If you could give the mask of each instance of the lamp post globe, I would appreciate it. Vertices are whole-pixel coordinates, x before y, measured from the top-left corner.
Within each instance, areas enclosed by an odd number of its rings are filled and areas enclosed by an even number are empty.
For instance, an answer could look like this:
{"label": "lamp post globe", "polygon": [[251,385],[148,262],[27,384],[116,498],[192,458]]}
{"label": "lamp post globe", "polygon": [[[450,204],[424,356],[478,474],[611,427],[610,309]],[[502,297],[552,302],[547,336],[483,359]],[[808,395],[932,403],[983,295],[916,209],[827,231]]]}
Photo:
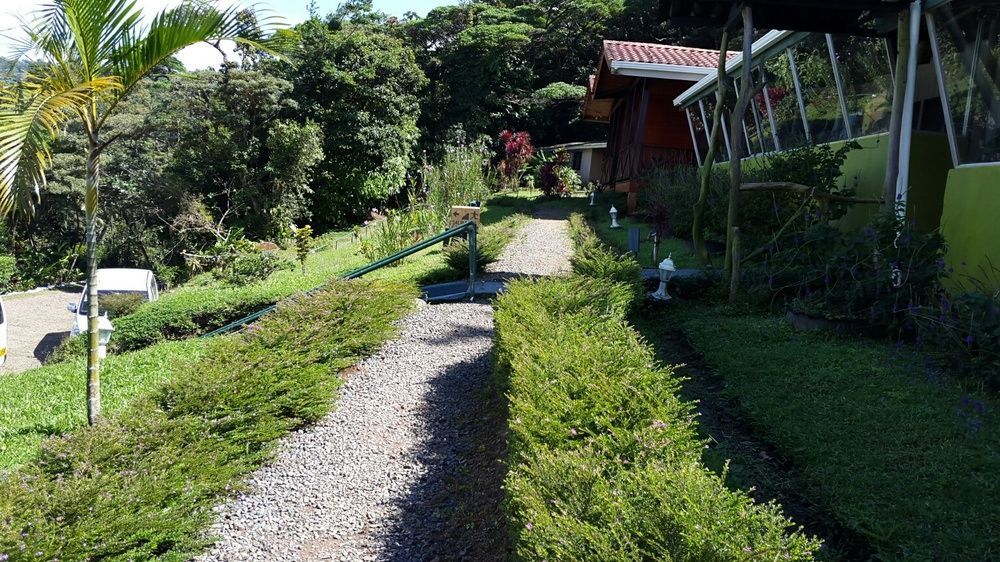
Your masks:
{"label": "lamp post globe", "polygon": [[99,317],[98,324],[98,334],[99,342],[98,353],[100,358],[105,358],[107,353],[107,345],[115,329],[113,325],[106,315],[104,315]]}
{"label": "lamp post globe", "polygon": [[672,259],[672,254],[669,254],[658,266],[659,278],[660,282],[657,290],[649,295],[655,300],[666,301],[673,299],[667,292],[667,284],[676,270],[676,268]]}
{"label": "lamp post globe", "polygon": [[610,227],[612,229],[617,229],[622,227],[617,221],[618,212],[616,208],[612,206],[609,213],[612,221]]}

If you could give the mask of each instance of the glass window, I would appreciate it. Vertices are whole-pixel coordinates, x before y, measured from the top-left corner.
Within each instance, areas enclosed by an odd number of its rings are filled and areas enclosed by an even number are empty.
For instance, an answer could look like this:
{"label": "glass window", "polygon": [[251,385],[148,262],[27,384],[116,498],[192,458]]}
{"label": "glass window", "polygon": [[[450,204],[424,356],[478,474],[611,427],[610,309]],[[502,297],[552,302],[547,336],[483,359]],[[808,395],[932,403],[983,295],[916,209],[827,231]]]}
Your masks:
{"label": "glass window", "polygon": [[825,37],[821,34],[813,34],[792,48],[802,88],[807,117],[814,142],[818,144],[846,139],[847,135],[841,110],[840,103]]}
{"label": "glass window", "polygon": [[707,155],[708,137],[705,125],[701,117],[700,107],[697,104],[687,107],[687,113],[690,119],[690,125],[693,130],[697,153],[703,162]]}
{"label": "glass window", "polygon": [[580,171],[582,166],[582,151],[574,151],[572,154],[571,167],[573,170]]}
{"label": "glass window", "polygon": [[[714,114],[715,102],[715,93],[714,91],[701,100],[704,107],[705,115],[705,119],[710,127],[707,130],[708,134],[711,135],[712,119]],[[724,138],[729,134],[725,129],[725,119],[723,115],[723,129],[720,133],[716,160],[720,162],[724,162],[729,160],[728,150]]]}
{"label": "glass window", "polygon": [[880,133],[888,131],[891,114],[892,73],[885,54],[885,44],[881,39],[872,37],[842,36],[833,36],[833,42],[839,67],[851,129],[855,137]]}
{"label": "glass window", "polygon": [[957,2],[935,12],[936,31],[945,85],[961,163],[1000,162],[1000,90],[1000,24],[1000,6],[971,6],[966,2]]}
{"label": "glass window", "polygon": [[809,144],[802,120],[795,89],[795,84],[787,54],[783,53],[769,60],[764,63],[764,70],[767,81],[769,99],[776,123],[779,138],[783,149],[790,149],[805,146]]}

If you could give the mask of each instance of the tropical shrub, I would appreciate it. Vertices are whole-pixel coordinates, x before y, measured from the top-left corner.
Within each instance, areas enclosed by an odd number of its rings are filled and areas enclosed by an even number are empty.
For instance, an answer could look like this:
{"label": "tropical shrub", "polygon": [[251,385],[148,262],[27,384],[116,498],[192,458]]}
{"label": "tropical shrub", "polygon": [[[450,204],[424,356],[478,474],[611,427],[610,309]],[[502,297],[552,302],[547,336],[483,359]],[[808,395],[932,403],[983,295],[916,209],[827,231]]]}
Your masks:
{"label": "tropical shrub", "polygon": [[375,223],[367,232],[366,236],[362,239],[359,250],[362,255],[371,262],[387,257],[416,243],[428,235],[434,234],[443,229],[444,223],[438,214],[429,209],[422,208],[405,211],[389,211],[385,218]]}
{"label": "tropical shrub", "polygon": [[538,179],[535,186],[547,196],[558,195],[564,195],[581,189],[581,180],[578,173],[569,166],[569,153],[564,149],[560,149],[552,158],[544,158],[538,168]]}
{"label": "tropical shrub", "polygon": [[426,190],[425,200],[428,207],[438,215],[443,223],[447,218],[451,207],[457,205],[467,205],[473,201],[483,201],[488,198],[495,179],[489,166],[483,164],[488,161],[484,150],[472,146],[448,147],[440,164],[426,167],[424,175],[424,183]]}
{"label": "tropical shrub", "polygon": [[109,318],[114,319],[126,316],[135,312],[145,301],[145,296],[141,294],[131,293],[120,293],[103,295],[99,296],[100,308],[106,312]]}
{"label": "tropical shrub", "polygon": [[987,281],[971,277],[956,282],[952,290],[954,296],[942,293],[930,304],[908,308],[909,316],[917,325],[917,341],[926,350],[930,352],[950,371],[982,384],[992,391],[1000,390],[1000,288],[1000,270],[994,269],[983,276]]}
{"label": "tropical shrub", "polygon": [[[853,187],[841,184],[842,167],[849,153],[861,146],[850,141],[836,150],[828,145],[809,146],[747,160],[744,169],[744,182],[789,182],[814,187],[820,192],[849,196],[854,194]],[[771,193],[744,193],[740,200],[740,224],[742,241],[748,250],[764,244],[805,204],[800,216],[790,228],[797,231],[819,222],[826,223],[841,217],[848,208],[842,204],[824,205],[801,194],[775,192]],[[639,209],[660,232],[686,238],[690,237],[693,225],[693,207],[698,198],[700,182],[698,169],[686,167],[654,168],[645,174],[646,187],[640,192]],[[725,243],[729,183],[728,168],[719,165],[711,173],[704,224],[706,240]]]}
{"label": "tropical shrub", "polygon": [[946,274],[943,261],[944,241],[938,233],[920,233],[896,211],[886,211],[876,216],[862,232],[846,234],[826,224],[816,223],[803,231],[783,238],[774,245],[759,264],[747,266],[749,292],[758,300],[788,302],[793,310],[834,320],[853,320],[899,333],[914,329],[907,319],[907,310],[932,302],[941,290],[941,279]]}
{"label": "tropical shrub", "polygon": [[[757,505],[743,493],[729,490],[720,476],[700,466],[702,441],[696,434],[693,405],[679,399],[680,383],[671,369],[657,366],[653,352],[622,318],[629,304],[605,305],[617,285],[608,279],[516,281],[499,300],[496,314],[498,371],[508,382],[510,429],[510,469],[504,486],[516,558],[528,560],[810,560],[820,543],[792,526],[775,504]],[[581,282],[596,290],[581,299]]]}
{"label": "tropical shrub", "polygon": [[530,134],[525,131],[513,132],[505,129],[500,135],[499,139],[502,145],[502,159],[499,166],[501,185],[501,189],[516,189],[520,187],[525,165],[534,153]]}
{"label": "tropical shrub", "polygon": [[0,255],[0,292],[10,292],[13,288],[13,283],[15,276],[17,273],[17,261],[14,256],[6,255]]}
{"label": "tropical shrub", "polygon": [[331,409],[341,370],[374,351],[397,332],[395,322],[411,308],[416,292],[413,287],[396,283],[355,281],[335,282],[315,294],[290,301],[242,335],[214,339],[197,359],[171,362],[165,383],[136,398],[122,413],[110,416],[96,426],[81,428],[44,442],[38,460],[15,470],[0,482],[0,559],[107,560],[189,559],[204,547],[214,515],[212,507],[235,492],[245,477],[272,456],[275,442],[290,431],[321,418]]}

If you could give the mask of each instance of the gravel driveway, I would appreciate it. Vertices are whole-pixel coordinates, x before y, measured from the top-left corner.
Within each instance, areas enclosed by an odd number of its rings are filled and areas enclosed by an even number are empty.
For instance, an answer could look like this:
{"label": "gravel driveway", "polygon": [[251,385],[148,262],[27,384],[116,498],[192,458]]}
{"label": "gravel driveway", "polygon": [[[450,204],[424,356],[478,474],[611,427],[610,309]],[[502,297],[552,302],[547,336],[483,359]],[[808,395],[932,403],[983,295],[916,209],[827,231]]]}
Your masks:
{"label": "gravel driveway", "polygon": [[[507,532],[501,506],[506,423],[501,394],[492,375],[493,310],[485,301],[422,306],[402,322],[402,335],[348,374],[334,412],[313,426],[293,434],[282,442],[275,462],[252,475],[248,492],[217,508],[219,518],[212,532],[220,538],[212,550],[199,560],[501,560],[507,557]],[[529,222],[490,271],[504,277],[520,273],[537,276],[567,272],[570,247],[564,219],[539,218]]]}
{"label": "gravel driveway", "polygon": [[68,335],[73,321],[73,316],[66,308],[67,303],[79,300],[82,288],[66,287],[3,297],[7,314],[8,334],[8,355],[6,363],[0,370],[0,375],[22,371],[41,365],[41,360]]}

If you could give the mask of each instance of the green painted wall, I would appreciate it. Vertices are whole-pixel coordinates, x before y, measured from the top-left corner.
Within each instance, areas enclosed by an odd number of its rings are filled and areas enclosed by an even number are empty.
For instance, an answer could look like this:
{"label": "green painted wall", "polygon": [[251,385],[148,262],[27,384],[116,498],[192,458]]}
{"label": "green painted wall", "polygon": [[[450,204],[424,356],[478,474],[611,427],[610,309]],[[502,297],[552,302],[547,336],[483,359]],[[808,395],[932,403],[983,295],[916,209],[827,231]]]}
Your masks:
{"label": "green painted wall", "polygon": [[[862,148],[848,152],[842,170],[841,185],[854,188],[857,197],[872,198],[881,197],[883,189],[887,156],[888,135],[877,135],[857,139]],[[839,228],[846,231],[862,229],[872,216],[878,212],[880,205],[853,205],[837,223]],[[830,144],[835,149],[842,147],[848,141],[840,141]]]}
{"label": "green painted wall", "polygon": [[992,273],[993,266],[1000,268],[1000,182],[1000,165],[952,169],[949,173],[944,197],[941,221],[941,231],[949,245],[946,261],[956,270],[952,280],[953,286],[965,276],[969,275],[989,284],[995,289],[1000,289],[1000,274]]}

